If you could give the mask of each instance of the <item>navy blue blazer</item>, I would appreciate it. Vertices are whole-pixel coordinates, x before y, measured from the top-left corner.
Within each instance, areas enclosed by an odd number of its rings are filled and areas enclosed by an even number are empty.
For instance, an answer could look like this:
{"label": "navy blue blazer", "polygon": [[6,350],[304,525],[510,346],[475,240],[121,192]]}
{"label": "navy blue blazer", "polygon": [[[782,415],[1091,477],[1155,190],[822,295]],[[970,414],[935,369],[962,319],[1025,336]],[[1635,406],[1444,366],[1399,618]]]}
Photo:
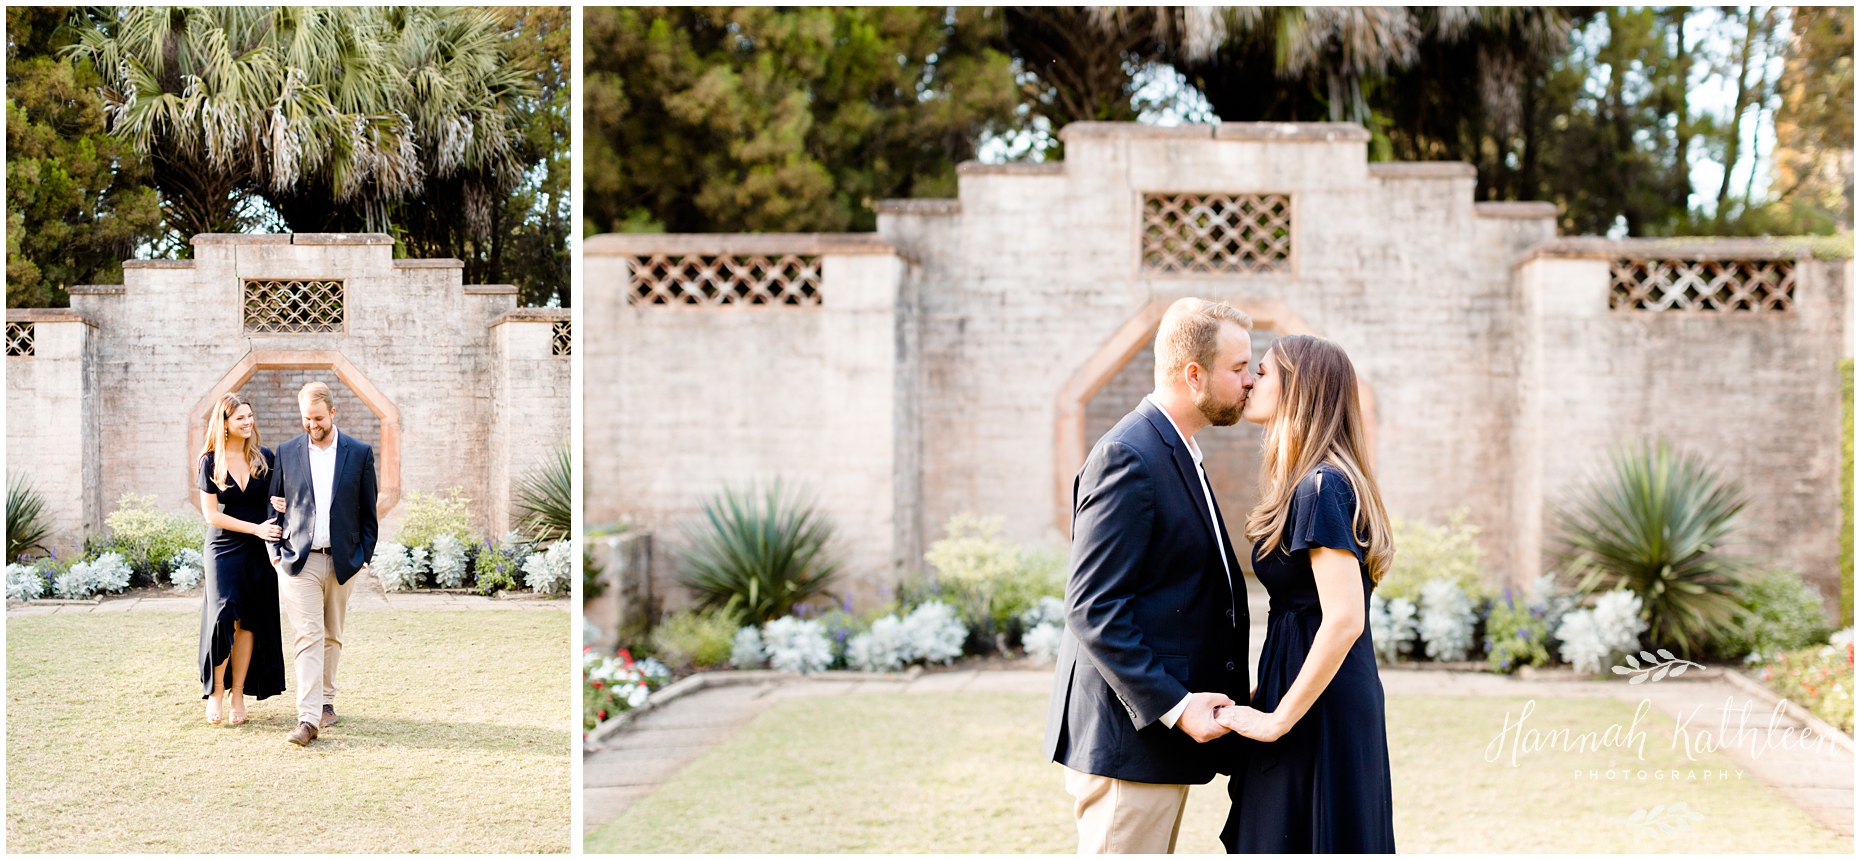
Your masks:
{"label": "navy blue blazer", "polygon": [[[1045,740],[1048,757],[1077,771],[1124,780],[1162,784],[1206,784],[1217,773],[1229,773],[1240,748],[1231,733],[1203,745],[1159,720],[1189,692],[1219,692],[1244,705],[1249,701],[1248,624],[1242,569],[1232,551],[1217,504],[1212,522],[1191,454],[1165,414],[1148,398],[1097,442],[1075,480],[1071,562],[1065,597],[1066,629],[1059,650]],[[1217,550],[1214,530],[1220,528],[1227,568]]]}
{"label": "navy blue blazer", "polygon": [[[338,430],[333,500],[330,509],[330,552],[338,582],[343,584],[372,559],[378,536],[377,503],[377,478],[372,446]],[[281,519],[282,535],[273,552],[293,577],[302,571],[314,537],[316,505],[309,461],[309,436],[301,434],[278,446],[269,495],[286,499],[286,509]]]}

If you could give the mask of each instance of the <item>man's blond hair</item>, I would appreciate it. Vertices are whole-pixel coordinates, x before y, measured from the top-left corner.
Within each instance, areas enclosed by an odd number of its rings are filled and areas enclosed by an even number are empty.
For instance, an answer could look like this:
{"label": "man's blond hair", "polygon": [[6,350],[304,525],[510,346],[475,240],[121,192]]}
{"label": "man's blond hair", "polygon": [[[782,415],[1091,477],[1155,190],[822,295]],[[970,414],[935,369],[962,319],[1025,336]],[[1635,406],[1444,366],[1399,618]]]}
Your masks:
{"label": "man's blond hair", "polygon": [[297,395],[301,407],[317,402],[322,402],[330,412],[335,412],[331,390],[327,384],[321,381],[313,381],[302,387]]}
{"label": "man's blond hair", "polygon": [[1244,329],[1251,329],[1252,321],[1248,315],[1229,304],[1189,297],[1175,301],[1166,311],[1159,325],[1155,340],[1155,385],[1160,390],[1168,390],[1180,379],[1181,371],[1192,361],[1205,370],[1210,370],[1217,359],[1221,326],[1223,322],[1234,322]]}

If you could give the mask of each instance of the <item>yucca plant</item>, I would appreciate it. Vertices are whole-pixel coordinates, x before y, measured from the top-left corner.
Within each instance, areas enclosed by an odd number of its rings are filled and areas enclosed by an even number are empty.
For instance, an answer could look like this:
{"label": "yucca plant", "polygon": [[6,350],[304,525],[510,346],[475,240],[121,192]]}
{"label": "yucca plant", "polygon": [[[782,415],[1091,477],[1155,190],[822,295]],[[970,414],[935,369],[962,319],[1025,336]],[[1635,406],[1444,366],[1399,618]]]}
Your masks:
{"label": "yucca plant", "polygon": [[565,539],[572,533],[572,484],[573,458],[568,444],[558,444],[547,462],[518,479],[517,504],[522,511],[521,528],[541,545]]}
{"label": "yucca plant", "polygon": [[1609,470],[1554,511],[1559,540],[1554,552],[1583,593],[1625,588],[1640,596],[1650,639],[1657,645],[1675,645],[1688,656],[1706,645],[1715,630],[1721,629],[1735,609],[1744,564],[1722,552],[1724,542],[1737,525],[1737,517],[1748,501],[1741,487],[1695,454],[1678,454],[1663,440],[1618,450],[1612,456]]}
{"label": "yucca plant", "polygon": [[764,488],[752,487],[740,491],[729,487],[703,504],[703,519],[685,529],[688,546],[676,550],[681,582],[699,593],[701,602],[756,625],[788,615],[795,605],[824,593],[841,564],[832,554],[833,527],[809,498],[800,491],[790,492],[779,480]]}
{"label": "yucca plant", "polygon": [[50,530],[44,497],[39,493],[21,476],[9,474],[7,484],[6,530],[6,557],[8,561],[16,560],[31,549],[42,549]]}

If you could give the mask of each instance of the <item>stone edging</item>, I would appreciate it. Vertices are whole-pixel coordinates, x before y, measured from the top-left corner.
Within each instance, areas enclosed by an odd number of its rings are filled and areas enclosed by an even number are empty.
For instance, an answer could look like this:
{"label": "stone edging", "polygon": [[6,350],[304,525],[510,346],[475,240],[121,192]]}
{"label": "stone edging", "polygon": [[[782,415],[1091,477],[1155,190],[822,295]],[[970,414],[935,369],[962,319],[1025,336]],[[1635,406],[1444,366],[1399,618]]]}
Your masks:
{"label": "stone edging", "polygon": [[1838,728],[1831,725],[1795,703],[1781,696],[1761,682],[1739,671],[1729,670],[1723,672],[1723,679],[1746,693],[1770,703],[1773,708],[1779,702],[1784,713],[1814,729],[1834,743],[1852,753],[1856,751],[1854,738]]}
{"label": "stone edging", "polygon": [[867,672],[847,670],[832,670],[809,674],[771,670],[727,670],[695,673],[652,694],[643,706],[624,711],[589,730],[584,738],[584,751],[591,751],[632,721],[658,707],[690,694],[709,688],[807,678],[817,680],[913,680],[923,673],[922,666],[914,666],[903,672]]}

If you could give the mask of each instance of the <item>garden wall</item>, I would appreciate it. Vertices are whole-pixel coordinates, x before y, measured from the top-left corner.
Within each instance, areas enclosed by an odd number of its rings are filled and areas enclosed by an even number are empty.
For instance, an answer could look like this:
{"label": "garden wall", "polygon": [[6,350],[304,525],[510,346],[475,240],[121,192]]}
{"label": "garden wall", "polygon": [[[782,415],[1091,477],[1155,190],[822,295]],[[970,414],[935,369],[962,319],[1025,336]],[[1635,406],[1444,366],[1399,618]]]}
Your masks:
{"label": "garden wall", "polygon": [[[1064,163],[960,166],[956,199],[879,201],[878,234],[831,241],[865,243],[902,274],[897,286],[871,290],[870,315],[856,328],[831,329],[792,309],[710,303],[656,304],[652,296],[710,293],[719,267],[754,268],[759,255],[805,254],[819,236],[629,235],[589,239],[588,308],[601,336],[587,356],[588,507],[591,517],[627,517],[660,531],[684,523],[724,476],[774,471],[837,487],[833,511],[847,537],[912,566],[952,513],[1002,515],[1014,540],[1062,543],[1069,527],[1070,481],[1093,441],[1147,390],[1149,344],[1163,309],[1181,295],[1227,300],[1252,315],[1263,338],[1310,332],[1339,342],[1356,361],[1380,480],[1391,513],[1438,522],[1467,507],[1495,582],[1521,581],[1540,569],[1545,504],[1619,439],[1657,433],[1702,450],[1753,488],[1751,537],[1771,542],[1797,523],[1800,547],[1778,552],[1826,587],[1838,531],[1838,378],[1834,361],[1851,350],[1845,314],[1850,266],[1725,240],[1690,244],[1691,256],[1728,260],[1781,255],[1796,261],[1799,294],[1790,309],[1691,316],[1610,312],[1608,258],[1654,254],[1653,246],[1558,239],[1550,203],[1475,203],[1473,168],[1457,163],[1369,164],[1365,131],[1349,124],[1229,124],[1172,128],[1082,122],[1064,128]],[[1251,505],[1250,428],[1214,428],[1209,438],[1216,488],[1231,528]],[[848,401],[839,363],[853,349],[877,356],[861,398]],[[1727,364],[1705,361],[1717,342],[1764,390],[1735,398]],[[866,560],[853,569],[863,594],[884,589],[890,571]],[[1590,373],[1566,373],[1565,354]],[[846,433],[852,424],[889,438]],[[1699,421],[1708,402],[1722,414]]]}
{"label": "garden wall", "polygon": [[[194,260],[127,260],[123,286],[73,286],[71,315],[82,320],[91,340],[83,372],[94,379],[95,396],[80,403],[69,395],[71,373],[21,372],[51,355],[8,356],[8,467],[63,457],[34,478],[60,515],[62,542],[80,539],[68,523],[94,530],[121,495],[152,494],[167,509],[194,508],[192,473],[209,406],[220,392],[254,386],[264,429],[294,423],[294,396],[279,402],[276,389],[305,372],[342,382],[336,422],[375,436],[385,535],[392,535],[402,492],[439,493],[456,484],[472,496],[479,527],[500,532],[510,524],[510,474],[534,461],[533,451],[568,438],[569,366],[566,347],[556,354],[552,335],[559,324],[566,338],[567,310],[517,311],[514,287],[464,285],[459,260],[393,260],[391,239],[381,234],[200,235],[193,238]],[[37,428],[49,421],[84,425],[82,469],[62,465],[72,457]],[[80,514],[87,492],[96,492],[101,510]],[[277,430],[264,441],[273,448],[286,438]],[[27,315],[8,311],[9,331]]]}

